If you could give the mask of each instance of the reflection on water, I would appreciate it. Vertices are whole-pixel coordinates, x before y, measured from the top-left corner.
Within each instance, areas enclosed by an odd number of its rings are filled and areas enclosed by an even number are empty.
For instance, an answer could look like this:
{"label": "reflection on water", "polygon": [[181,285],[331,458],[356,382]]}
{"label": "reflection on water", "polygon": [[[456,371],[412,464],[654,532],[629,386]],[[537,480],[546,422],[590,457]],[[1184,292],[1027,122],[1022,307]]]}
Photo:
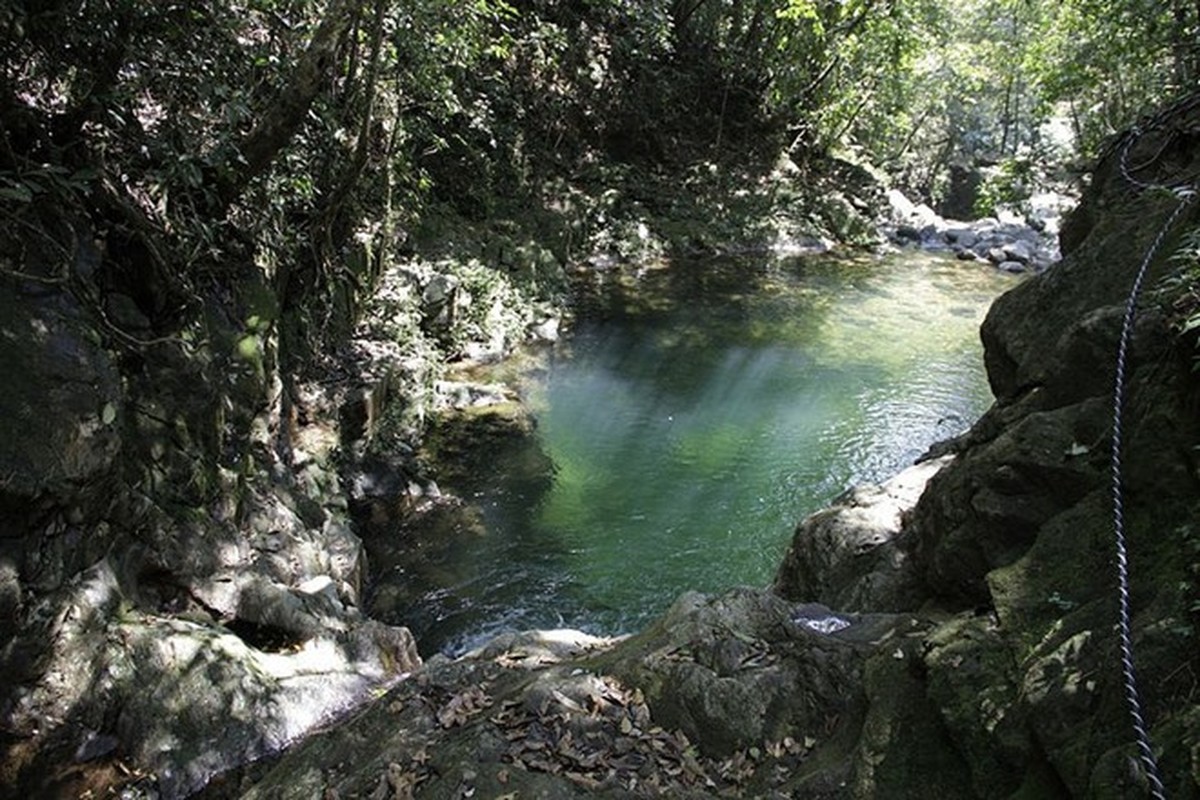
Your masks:
{"label": "reflection on water", "polygon": [[475,498],[484,512],[485,531],[453,549],[450,584],[430,591],[407,613],[426,649],[453,648],[508,628],[569,626],[602,633],[628,632],[644,624],[685,590],[718,591],[737,584],[768,584],[797,522],[855,483],[881,480],[911,462],[932,443],[963,431],[990,403],[976,332],[988,305],[1013,279],[974,265],[907,253],[880,260],[802,260],[761,266],[744,261],[678,265],[644,274],[633,291],[617,280],[596,290],[589,311],[557,356],[537,398],[540,444],[556,466],[548,492],[527,492],[504,482],[505,464],[495,463],[496,481]]}

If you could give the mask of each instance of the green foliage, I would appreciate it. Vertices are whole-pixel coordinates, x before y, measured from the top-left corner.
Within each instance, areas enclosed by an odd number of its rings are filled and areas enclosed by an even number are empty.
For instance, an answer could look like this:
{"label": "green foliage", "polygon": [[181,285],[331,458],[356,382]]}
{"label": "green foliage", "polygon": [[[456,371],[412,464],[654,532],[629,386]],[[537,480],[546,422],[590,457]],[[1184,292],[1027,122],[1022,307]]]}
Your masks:
{"label": "green foliage", "polygon": [[1195,85],[1200,59],[1200,7],[1177,0],[1165,3],[1146,0],[1066,0],[1061,3],[1030,3],[1023,0],[942,0],[873,5],[869,19],[836,47],[838,62],[823,85],[826,93],[807,115],[822,147],[863,150],[867,159],[887,168],[898,181],[926,199],[937,200],[950,165],[988,165],[1019,157],[1045,163],[1092,158],[1105,138],[1154,107]]}
{"label": "green foliage", "polygon": [[1161,2],[1157,0],[1069,0],[1045,5],[1035,36],[1025,49],[1021,65],[1038,89],[1038,101],[1048,108],[1061,104],[1070,118],[1082,152],[1093,155],[1104,139],[1174,94],[1189,88],[1186,75],[1194,81],[1198,55],[1196,31],[1200,9],[1185,8],[1181,2]]}
{"label": "green foliage", "polygon": [[1006,159],[988,174],[980,189],[975,212],[981,216],[995,215],[1002,207],[1020,208],[1029,200],[1035,176],[1033,160],[1027,157],[1015,157]]}
{"label": "green foliage", "polygon": [[[948,163],[985,162],[1003,165],[984,195],[987,203],[1016,200],[1025,177],[1017,171],[1043,150],[1041,122],[1064,109],[1084,147],[1194,75],[1199,21],[1192,5],[1131,0],[1065,0],[1055,5],[1008,0],[622,0],[557,3],[541,0],[421,0],[409,3],[293,0],[218,0],[202,4],[148,4],[139,0],[39,3],[17,0],[0,7],[0,202],[18,252],[34,251],[69,230],[101,242],[105,257],[76,289],[102,312],[105,301],[120,294],[148,322],[143,331],[103,326],[120,347],[170,340],[226,354],[209,365],[213,386],[224,385],[221,370],[252,362],[264,388],[348,335],[386,267],[429,221],[448,213],[482,227],[515,207],[556,211],[544,188],[587,175],[602,181],[613,163],[682,176],[694,165],[773,160],[785,146],[800,166],[838,149],[883,166],[926,195],[935,194]],[[217,346],[215,327],[253,318],[262,323]],[[57,271],[36,270],[41,280],[66,282],[69,248],[59,247]],[[670,198],[633,198],[652,217]],[[472,296],[509,297],[482,278]],[[487,268],[502,265],[478,251]]]}
{"label": "green foliage", "polygon": [[1173,327],[1180,336],[1194,348],[1193,368],[1200,372],[1200,227],[1194,227],[1183,234],[1179,245],[1170,258],[1176,269],[1160,282],[1159,293],[1168,308]]}

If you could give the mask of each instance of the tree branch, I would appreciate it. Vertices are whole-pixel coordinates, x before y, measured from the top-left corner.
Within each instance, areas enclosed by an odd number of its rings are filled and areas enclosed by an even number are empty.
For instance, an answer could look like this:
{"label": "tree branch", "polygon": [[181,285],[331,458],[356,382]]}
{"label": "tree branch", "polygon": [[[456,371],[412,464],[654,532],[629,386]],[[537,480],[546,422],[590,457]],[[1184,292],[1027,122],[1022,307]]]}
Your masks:
{"label": "tree branch", "polygon": [[386,0],[376,0],[376,5],[371,37],[369,61],[364,83],[365,90],[364,110],[353,159],[350,167],[344,174],[342,180],[327,204],[327,208],[334,214],[349,195],[367,163],[371,128],[375,118],[374,111],[375,99],[382,45],[385,14],[387,5]]}
{"label": "tree branch", "polygon": [[356,0],[330,0],[329,6],[306,49],[293,70],[291,80],[280,89],[274,102],[260,122],[244,137],[237,147],[239,162],[236,169],[231,169],[218,180],[218,196],[222,206],[227,206],[237,198],[251,181],[268,167],[301,127],[312,104],[325,88],[326,78],[335,67],[338,47],[350,24],[357,6]]}

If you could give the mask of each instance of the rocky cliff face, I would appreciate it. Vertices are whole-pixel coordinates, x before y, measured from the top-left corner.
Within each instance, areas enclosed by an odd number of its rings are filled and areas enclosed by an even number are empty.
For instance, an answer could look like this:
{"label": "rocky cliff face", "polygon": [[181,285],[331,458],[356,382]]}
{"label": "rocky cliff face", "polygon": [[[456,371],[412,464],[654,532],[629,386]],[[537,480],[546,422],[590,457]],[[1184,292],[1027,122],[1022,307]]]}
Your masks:
{"label": "rocky cliff face", "polygon": [[[957,455],[933,477],[902,525],[882,528],[872,544],[850,508],[835,509],[801,525],[775,587],[788,598],[832,603],[855,609],[950,614],[925,635],[913,701],[928,705],[952,739],[978,796],[1144,797],[1143,779],[1134,765],[1132,725],[1125,708],[1116,634],[1117,594],[1110,469],[1115,360],[1126,298],[1147,251],[1162,237],[1138,315],[1130,352],[1124,432],[1124,488],[1133,612],[1132,640],[1146,716],[1170,796],[1195,796],[1200,775],[1200,708],[1195,701],[1198,643],[1197,526],[1200,497],[1195,350],[1171,328],[1175,289],[1164,288],[1181,235],[1200,220],[1194,205],[1184,206],[1170,231],[1161,233],[1182,200],[1167,190],[1141,188],[1132,183],[1167,184],[1195,175],[1200,159],[1196,104],[1184,103],[1151,122],[1142,134],[1118,142],[1100,165],[1082,205],[1063,231],[1064,260],[1045,274],[1021,285],[995,302],[982,330],[989,376],[997,402],[969,433],[949,446]],[[849,533],[829,537],[831,525],[849,525]],[[846,575],[831,585],[828,575]]]}
{"label": "rocky cliff face", "polygon": [[[225,403],[245,384],[255,393],[263,388],[251,369],[227,356],[217,335],[237,334],[214,325],[212,339],[195,348],[174,340],[121,349],[111,346],[114,323],[30,259],[20,272],[0,257],[0,364],[10,384],[0,395],[0,779],[0,796],[80,797],[115,784],[154,786],[155,797],[181,797],[201,788],[214,774],[279,749],[380,691],[420,664],[410,632],[374,621],[359,610],[365,560],[331,456],[340,436],[336,427],[300,426],[290,464],[283,464],[267,444],[267,421]],[[81,232],[72,272],[79,283],[97,252]],[[338,395],[313,384],[306,397],[337,406]]]}

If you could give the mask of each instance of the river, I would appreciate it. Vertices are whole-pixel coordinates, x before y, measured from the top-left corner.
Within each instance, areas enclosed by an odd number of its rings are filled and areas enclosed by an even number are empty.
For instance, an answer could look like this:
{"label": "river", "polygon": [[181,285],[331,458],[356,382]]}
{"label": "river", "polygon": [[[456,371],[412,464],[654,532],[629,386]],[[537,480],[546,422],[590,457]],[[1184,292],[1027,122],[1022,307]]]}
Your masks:
{"label": "river", "polygon": [[[798,520],[831,501],[851,485],[884,479],[910,463],[933,443],[964,431],[991,403],[977,331],[989,303],[1017,279],[987,267],[920,252],[875,256],[713,260],[597,275],[579,304],[583,312],[527,392],[539,426],[533,443],[554,465],[548,481],[498,457],[487,470],[492,478],[452,490],[465,491],[483,523],[473,535],[456,536],[421,556],[435,566],[394,575],[408,587],[386,615],[413,628],[425,652],[455,652],[507,629],[571,627],[605,635],[632,632],[660,613],[683,591],[717,592],[740,584],[769,584]],[[529,463],[526,453],[505,455]]]}

